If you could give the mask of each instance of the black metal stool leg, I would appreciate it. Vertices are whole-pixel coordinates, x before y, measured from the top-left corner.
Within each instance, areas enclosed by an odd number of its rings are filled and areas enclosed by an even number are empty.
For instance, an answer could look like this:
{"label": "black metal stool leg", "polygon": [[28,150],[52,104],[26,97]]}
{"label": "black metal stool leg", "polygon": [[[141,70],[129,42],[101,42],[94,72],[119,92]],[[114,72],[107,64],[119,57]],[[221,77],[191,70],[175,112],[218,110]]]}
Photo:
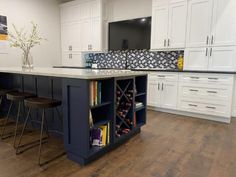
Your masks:
{"label": "black metal stool leg", "polygon": [[18,104],[18,110],[16,120],[15,129],[14,138],[14,142],[13,147],[16,148],[16,140],[18,128],[19,121],[21,108],[21,102],[22,104],[21,100]]}
{"label": "black metal stool leg", "polygon": [[5,122],[4,122],[2,131],[1,135],[1,139],[5,139],[5,137],[3,137],[5,132],[6,126],[8,122],[11,110],[13,105],[13,101],[11,101],[9,109],[7,115]]}
{"label": "black metal stool leg", "polygon": [[21,134],[19,140],[18,144],[16,148],[16,154],[20,153],[19,152],[19,148],[21,144],[22,138],[25,130],[30,116],[31,108],[29,108],[27,116],[25,120]]}
{"label": "black metal stool leg", "polygon": [[43,132],[44,128],[45,114],[45,109],[43,109],[42,116],[41,126],[40,141],[39,148],[38,159],[38,163],[41,167],[42,164],[41,163],[41,154],[42,144]]}

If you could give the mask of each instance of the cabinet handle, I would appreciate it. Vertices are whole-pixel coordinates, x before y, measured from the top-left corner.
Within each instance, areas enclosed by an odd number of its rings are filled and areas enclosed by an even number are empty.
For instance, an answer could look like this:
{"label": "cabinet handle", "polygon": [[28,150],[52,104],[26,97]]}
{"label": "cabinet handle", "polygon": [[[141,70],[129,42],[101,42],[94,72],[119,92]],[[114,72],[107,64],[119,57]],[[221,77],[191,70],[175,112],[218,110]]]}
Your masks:
{"label": "cabinet handle", "polygon": [[69,51],[72,51],[72,46],[70,44],[69,48]]}
{"label": "cabinet handle", "polygon": [[93,46],[91,44],[90,47],[91,51],[93,48]]}
{"label": "cabinet handle", "polygon": [[90,45],[88,45],[88,50],[90,50]]}
{"label": "cabinet handle", "polygon": [[162,92],[164,89],[164,84],[162,82]]}
{"label": "cabinet handle", "polygon": [[158,83],[158,90],[160,90],[160,83]]}
{"label": "cabinet handle", "polygon": [[199,79],[199,77],[189,77],[192,79]]}
{"label": "cabinet handle", "polygon": [[192,107],[197,107],[197,105],[191,104],[187,104]]}
{"label": "cabinet handle", "polygon": [[72,54],[69,54],[69,59],[72,59]]}
{"label": "cabinet handle", "polygon": [[212,93],[217,94],[219,92],[215,91],[207,91],[207,93]]}
{"label": "cabinet handle", "polygon": [[210,50],[210,56],[212,56],[212,47]]}
{"label": "cabinet handle", "polygon": [[164,41],[164,47],[166,47],[166,38]]}
{"label": "cabinet handle", "polygon": [[211,109],[216,109],[216,107],[206,106],[206,108]]}
{"label": "cabinet handle", "polygon": [[170,39],[168,39],[168,46],[170,46]]}
{"label": "cabinet handle", "polygon": [[206,44],[208,45],[209,41],[209,36],[207,36]]}
{"label": "cabinet handle", "polygon": [[220,78],[208,78],[208,80],[218,80]]}
{"label": "cabinet handle", "polygon": [[208,48],[206,48],[206,56],[208,56]]}
{"label": "cabinet handle", "polygon": [[196,90],[190,89],[191,92],[198,92],[200,90]]}
{"label": "cabinet handle", "polygon": [[213,45],[214,41],[214,36],[212,35],[211,41],[211,45]]}
{"label": "cabinet handle", "polygon": [[166,78],[165,77],[164,75],[158,75],[158,77],[162,78]]}

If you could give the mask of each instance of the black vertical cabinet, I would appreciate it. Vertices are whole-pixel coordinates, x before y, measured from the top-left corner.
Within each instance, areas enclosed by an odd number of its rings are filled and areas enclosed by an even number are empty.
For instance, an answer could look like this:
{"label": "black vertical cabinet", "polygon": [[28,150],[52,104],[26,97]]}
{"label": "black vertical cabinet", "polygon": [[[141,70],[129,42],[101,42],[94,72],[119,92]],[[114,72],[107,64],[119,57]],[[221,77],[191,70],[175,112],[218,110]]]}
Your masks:
{"label": "black vertical cabinet", "polygon": [[[142,76],[113,78],[107,79],[88,80],[72,79],[63,79],[63,91],[64,133],[65,147],[66,147],[68,158],[80,164],[84,165],[98,158],[113,149],[119,146],[134,135],[140,132],[141,126],[146,124],[147,82],[147,75]],[[93,119],[94,127],[97,127],[102,124],[110,122],[110,135],[109,144],[103,147],[91,146],[90,139],[90,134],[91,128],[89,125],[89,113],[91,109]],[[102,98],[101,103],[94,106],[89,105],[91,97],[90,92],[90,82],[94,81],[98,81],[101,82]],[[121,112],[122,105],[127,102],[128,108],[124,112],[124,116]],[[136,109],[135,103],[140,101],[144,105]],[[118,136],[117,135],[118,127],[125,131]]]}

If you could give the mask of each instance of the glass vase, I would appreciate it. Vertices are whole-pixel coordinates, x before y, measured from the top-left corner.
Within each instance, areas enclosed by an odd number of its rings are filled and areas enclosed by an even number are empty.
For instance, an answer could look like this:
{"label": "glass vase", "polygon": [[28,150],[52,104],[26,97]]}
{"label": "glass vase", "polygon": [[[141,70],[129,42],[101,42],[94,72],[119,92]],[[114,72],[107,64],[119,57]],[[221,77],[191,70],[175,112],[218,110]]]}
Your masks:
{"label": "glass vase", "polygon": [[25,52],[23,52],[22,57],[22,69],[33,69],[33,58],[29,50],[27,53],[27,51]]}

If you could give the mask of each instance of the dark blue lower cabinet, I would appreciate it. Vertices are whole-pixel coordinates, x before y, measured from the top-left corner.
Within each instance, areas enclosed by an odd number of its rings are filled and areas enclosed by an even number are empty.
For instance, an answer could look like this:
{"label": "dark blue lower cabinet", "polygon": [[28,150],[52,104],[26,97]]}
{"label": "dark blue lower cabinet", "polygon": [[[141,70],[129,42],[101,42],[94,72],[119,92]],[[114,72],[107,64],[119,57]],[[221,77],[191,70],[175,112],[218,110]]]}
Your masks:
{"label": "dark blue lower cabinet", "polygon": [[[63,79],[62,83],[64,123],[64,140],[68,158],[82,165],[84,165],[95,160],[115,148],[121,145],[126,141],[141,131],[141,127],[146,123],[147,75],[134,77],[126,77],[106,79],[91,80],[71,79]],[[130,99],[132,105],[128,111],[127,115],[131,121],[129,133],[125,134],[120,137],[117,137],[117,128],[118,124],[125,129],[126,123],[122,123],[122,117],[117,118],[118,105],[117,102],[117,91],[119,92],[117,87],[124,90],[122,93],[124,98],[120,98],[125,100],[129,93],[133,92],[131,100]],[[109,123],[109,143],[102,147],[92,145],[90,135],[92,127],[91,128],[89,120],[90,114],[90,110],[93,120],[93,126],[96,127],[103,123]],[[100,83],[101,92],[100,99],[97,104],[91,106],[91,101],[94,95],[91,95],[91,82]],[[136,101],[144,103],[142,107],[136,111],[135,105]],[[134,115],[136,115],[135,120],[135,125],[131,125],[134,120]]]}
{"label": "dark blue lower cabinet", "polygon": [[[62,100],[63,104],[58,110],[63,112],[63,129],[64,143],[68,158],[73,161],[82,165],[84,165],[95,160],[115,148],[121,145],[126,141],[141,131],[141,126],[146,124],[147,75],[132,77],[127,77],[91,80],[60,78],[53,77],[0,73],[0,88],[5,88],[15,90],[25,91],[34,93],[39,96],[54,98]],[[100,146],[96,146],[92,143],[91,136],[91,131],[97,128],[100,129],[106,125],[107,138],[105,143]],[[53,122],[55,114],[53,110],[51,110],[46,113],[52,120],[49,128],[58,129],[57,122]],[[125,111],[128,111],[125,116],[119,113],[123,111],[121,105],[126,103],[127,99],[129,103],[129,108]],[[0,113],[5,113],[9,107],[6,100]],[[37,119],[40,115],[37,111],[31,115]],[[136,108],[136,102],[141,103],[141,107]],[[117,127],[119,127],[119,136],[117,136]],[[92,126],[90,117],[92,117],[93,122]],[[128,126],[129,132],[126,131]]]}

